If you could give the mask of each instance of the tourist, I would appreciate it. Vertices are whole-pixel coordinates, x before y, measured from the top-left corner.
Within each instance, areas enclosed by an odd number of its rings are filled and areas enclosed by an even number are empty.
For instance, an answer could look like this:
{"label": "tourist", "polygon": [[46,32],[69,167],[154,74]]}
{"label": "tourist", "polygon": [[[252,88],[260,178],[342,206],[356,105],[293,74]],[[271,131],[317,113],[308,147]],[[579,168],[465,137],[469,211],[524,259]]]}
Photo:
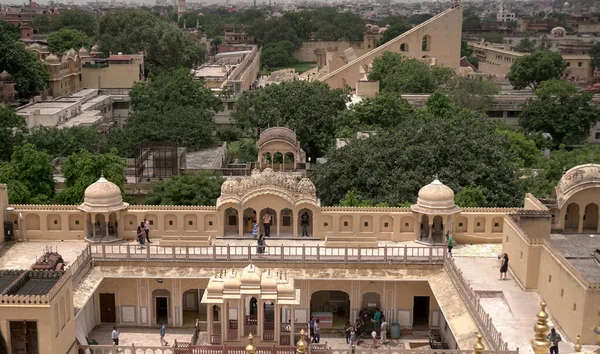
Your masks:
{"label": "tourist", "polygon": [[259,228],[258,224],[257,223],[253,223],[251,227],[253,229],[251,229],[253,237],[256,238],[258,236]]}
{"label": "tourist", "polygon": [[311,316],[310,319],[309,323],[310,333],[310,342],[313,342],[314,338],[314,327],[315,321],[314,316]]}
{"label": "tourist", "polygon": [[320,327],[319,322],[320,324],[320,319],[316,319],[313,329],[314,335],[314,343],[320,343]]}
{"label": "tourist", "polygon": [[351,349],[355,344],[356,338],[356,328],[353,326],[351,326],[348,330],[349,338],[349,343]]}
{"label": "tourist", "polygon": [[150,224],[149,223],[146,219],[145,217],[143,223],[143,228],[145,232],[146,241],[149,243],[151,243],[151,241],[149,239]]}
{"label": "tourist", "polygon": [[358,317],[356,320],[355,324],[356,338],[356,345],[359,345],[360,341],[360,338],[362,334],[363,328],[364,323],[361,317]]}
{"label": "tourist", "polygon": [[449,231],[447,231],[446,236],[446,242],[449,256],[452,257],[452,250],[454,243]]}
{"label": "tourist", "polygon": [[505,252],[502,258],[502,262],[500,270],[500,277],[501,281],[502,279],[506,280],[506,275],[508,268],[509,257],[508,256]]}
{"label": "tourist", "polygon": [[112,330],[111,336],[113,344],[113,345],[118,346],[119,344],[119,336],[120,332],[117,328],[116,326],[114,327],[113,328],[113,332]]}
{"label": "tourist", "polygon": [[559,342],[562,341],[561,335],[556,332],[555,328],[552,328],[550,333],[547,335],[547,339],[550,341],[551,345],[549,351],[550,349],[550,354],[557,354],[559,353],[558,346]]}
{"label": "tourist", "polygon": [[265,250],[266,244],[266,242],[263,234],[260,234],[260,235],[257,242],[257,254],[263,254]]}
{"label": "tourist", "polygon": [[350,332],[352,329],[352,325],[349,319],[346,320],[345,328],[346,340],[347,344],[350,344]]}
{"label": "tourist", "polygon": [[162,323],[159,323],[160,327],[159,331],[160,333],[160,339],[161,345],[166,346],[168,345],[168,342],[165,340],[164,339],[166,331],[166,327],[164,323],[160,322]]}
{"label": "tourist", "polygon": [[263,223],[265,235],[265,237],[270,237],[270,228],[272,220],[272,217],[269,212],[268,209],[263,217]]}
{"label": "tourist", "polygon": [[145,233],[141,226],[138,226],[137,229],[137,240],[139,244],[139,249],[144,248],[144,239]]}
{"label": "tourist", "polygon": [[375,348],[377,347],[377,331],[373,330],[371,333],[372,341],[372,347]]}
{"label": "tourist", "polygon": [[309,216],[307,212],[305,211],[303,215],[301,217],[302,235],[304,238],[304,236],[309,237],[308,231],[309,221]]}
{"label": "tourist", "polygon": [[255,222],[253,222],[253,218],[252,217],[248,217],[247,220],[246,228],[248,233],[249,232],[251,233],[253,232],[253,228],[255,224]]}
{"label": "tourist", "polygon": [[382,314],[380,310],[377,308],[373,318],[374,324],[374,328],[373,328],[376,333],[379,332],[381,324],[381,318]]}
{"label": "tourist", "polygon": [[388,323],[387,322],[385,318],[386,317],[382,317],[382,321],[380,329],[380,337],[382,344],[386,344],[387,338]]}

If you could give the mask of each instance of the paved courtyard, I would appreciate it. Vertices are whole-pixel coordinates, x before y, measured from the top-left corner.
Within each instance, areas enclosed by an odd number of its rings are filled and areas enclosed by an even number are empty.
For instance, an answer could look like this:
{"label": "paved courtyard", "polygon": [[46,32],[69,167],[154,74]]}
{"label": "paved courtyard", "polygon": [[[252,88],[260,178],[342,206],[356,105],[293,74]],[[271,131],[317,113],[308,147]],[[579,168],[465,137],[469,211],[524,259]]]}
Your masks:
{"label": "paved courtyard", "polygon": [[[156,328],[126,327],[119,327],[120,332],[119,341],[119,345],[151,346],[160,346],[160,338],[158,325]],[[87,337],[97,341],[99,345],[112,345],[111,333],[113,329],[113,325],[104,325],[97,326]],[[167,327],[165,339],[168,341],[169,345],[173,345],[174,340],[181,342],[189,342],[192,334],[193,334],[193,330],[189,328],[173,328]]]}
{"label": "paved courtyard", "polygon": [[8,244],[4,244],[0,249],[0,269],[29,269],[32,264],[44,253],[47,248],[50,248],[54,251],[58,251],[66,262],[71,263],[76,260],[83,250],[87,247],[88,243],[84,241],[68,241],[42,242],[35,241],[31,242],[19,242]]}

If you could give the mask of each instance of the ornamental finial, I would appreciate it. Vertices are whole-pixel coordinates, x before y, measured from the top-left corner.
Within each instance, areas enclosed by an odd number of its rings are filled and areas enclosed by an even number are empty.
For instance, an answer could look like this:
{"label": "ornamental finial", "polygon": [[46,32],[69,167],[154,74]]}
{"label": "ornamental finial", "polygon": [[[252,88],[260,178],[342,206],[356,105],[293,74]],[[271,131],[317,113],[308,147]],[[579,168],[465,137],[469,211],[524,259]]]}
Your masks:
{"label": "ornamental finial", "polygon": [[541,309],[537,315],[537,321],[534,327],[535,337],[531,342],[533,350],[537,354],[546,354],[549,350],[551,344],[547,337],[549,331],[549,327],[547,323],[549,317],[545,310],[546,306],[546,302],[541,302]]}

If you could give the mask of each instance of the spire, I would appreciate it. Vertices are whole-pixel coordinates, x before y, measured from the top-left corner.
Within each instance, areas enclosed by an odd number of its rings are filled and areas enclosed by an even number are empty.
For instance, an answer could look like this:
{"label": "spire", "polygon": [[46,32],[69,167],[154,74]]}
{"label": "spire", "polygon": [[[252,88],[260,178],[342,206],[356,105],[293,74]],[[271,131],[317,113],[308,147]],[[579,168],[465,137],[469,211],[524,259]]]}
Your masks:
{"label": "spire", "polygon": [[535,334],[534,338],[531,342],[532,347],[535,354],[544,354],[548,353],[551,344],[547,338],[547,335],[549,331],[549,327],[547,323],[548,319],[548,315],[545,310],[546,306],[546,303],[542,301],[540,305],[541,308],[537,315],[537,321],[534,326],[534,330]]}

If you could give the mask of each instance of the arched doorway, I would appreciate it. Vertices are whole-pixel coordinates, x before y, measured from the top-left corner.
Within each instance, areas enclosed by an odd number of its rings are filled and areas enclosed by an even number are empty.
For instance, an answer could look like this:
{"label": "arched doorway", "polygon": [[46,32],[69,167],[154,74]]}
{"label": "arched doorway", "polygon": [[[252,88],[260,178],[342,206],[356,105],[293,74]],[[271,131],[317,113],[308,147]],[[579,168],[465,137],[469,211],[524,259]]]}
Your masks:
{"label": "arched doorway", "polygon": [[263,304],[264,321],[263,332],[263,340],[275,340],[275,307],[273,301],[265,301]]}
{"label": "arched doorway", "polygon": [[182,296],[182,326],[194,326],[196,319],[203,322],[207,320],[207,305],[200,302],[204,293],[205,289],[189,289],[184,292]]}
{"label": "arched doorway", "polygon": [[171,324],[169,320],[171,316],[169,309],[170,309],[171,299],[170,300],[171,295],[169,291],[165,289],[155,289],[152,293],[154,309],[153,316],[154,324],[163,323],[167,324]]}
{"label": "arched doorway", "polygon": [[586,205],[585,209],[583,225],[583,229],[589,231],[596,233],[598,228],[598,205],[594,203],[589,203],[591,204]]}
{"label": "arched doorway", "polygon": [[224,229],[223,231],[225,236],[230,235],[237,236],[239,233],[239,217],[237,209],[230,207],[224,210]]}
{"label": "arched doorway", "polygon": [[577,232],[578,230],[579,218],[579,205],[575,203],[574,203],[567,205],[567,208],[565,216],[565,231]]}
{"label": "arched doorway", "polygon": [[293,318],[292,317],[291,309],[288,305],[283,305],[280,309],[280,318],[279,318],[281,326],[280,327],[280,334],[279,345],[290,345],[290,334],[292,330],[292,323]]}
{"label": "arched doorway", "polygon": [[[313,234],[313,228],[314,222],[312,210],[307,208],[303,208],[298,213],[298,235],[309,237]],[[306,222],[308,225],[303,226]]]}
{"label": "arched doorway", "polygon": [[118,225],[117,216],[115,212],[109,214],[109,224],[108,222],[109,236],[119,237]]}
{"label": "arched doorway", "polygon": [[347,319],[349,319],[350,313],[350,301],[349,296],[346,292],[337,290],[324,290],[322,291],[318,291],[312,294],[310,304],[310,315],[315,317],[315,319],[319,319],[321,328],[343,328]]}
{"label": "arched doorway", "polygon": [[212,309],[212,332],[210,335],[210,344],[221,344],[221,336],[222,332],[221,321],[222,312],[221,307],[217,305],[213,305],[211,309]]}
{"label": "arched doorway", "polygon": [[[268,208],[266,208],[261,210],[259,217],[260,232],[267,236],[267,234],[272,237],[278,235],[278,229],[277,224],[278,226],[278,220],[277,215],[274,209]],[[268,212],[271,217],[270,227],[270,231],[268,234],[265,229],[264,218],[267,213]]]}
{"label": "arched doorway", "polygon": [[279,226],[281,227],[280,231],[280,235],[283,236],[289,236],[287,237],[293,236],[293,212],[290,208],[286,208],[281,211],[281,223]]}
{"label": "arched doorway", "polygon": [[252,235],[252,230],[254,222],[258,222],[258,217],[257,213],[254,209],[250,208],[246,208],[244,211],[243,216],[243,231],[244,235]]}
{"label": "arched doorway", "polygon": [[257,335],[258,319],[258,302],[256,297],[246,297],[245,301],[244,332],[244,336],[248,336],[251,332],[255,336]]}
{"label": "arched doorway", "polygon": [[277,171],[283,170],[284,164],[284,155],[280,152],[275,152],[273,155],[273,168],[276,172]]}
{"label": "arched doorway", "polygon": [[106,220],[104,214],[96,214],[95,217],[95,221],[94,225],[95,229],[95,236],[100,238],[105,236],[106,234]]}
{"label": "arched doorway", "polygon": [[432,233],[432,237],[435,243],[436,242],[443,242],[444,230],[443,218],[442,217],[438,215],[433,218]]}
{"label": "arched doorway", "polygon": [[423,215],[421,220],[420,235],[421,240],[424,240],[428,238],[430,225],[429,224],[429,219],[428,215]]}
{"label": "arched doorway", "polygon": [[381,298],[379,293],[373,292],[368,292],[364,294],[363,293],[361,307],[359,316],[360,316],[365,324],[363,333],[366,330],[369,334],[373,330],[378,330],[375,325],[374,321],[375,313],[379,310],[381,310]]}

